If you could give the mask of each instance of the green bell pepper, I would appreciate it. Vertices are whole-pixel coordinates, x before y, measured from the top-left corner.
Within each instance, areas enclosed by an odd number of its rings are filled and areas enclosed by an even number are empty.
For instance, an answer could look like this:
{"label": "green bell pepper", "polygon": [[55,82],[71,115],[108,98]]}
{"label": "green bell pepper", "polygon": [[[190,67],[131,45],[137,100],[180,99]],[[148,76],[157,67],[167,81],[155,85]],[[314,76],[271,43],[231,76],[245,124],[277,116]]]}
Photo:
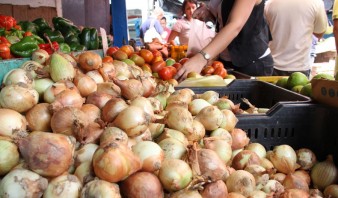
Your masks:
{"label": "green bell pepper", "polygon": [[[44,32],[44,37],[48,36],[51,42],[55,41],[59,43],[64,43],[64,41],[65,41],[63,36],[60,31],[56,30],[53,31],[49,29],[46,29],[42,32]],[[44,40],[47,42],[49,41],[45,38]]]}
{"label": "green bell pepper", "polygon": [[39,44],[44,44],[45,43],[43,39],[37,35],[33,34],[32,36],[38,43]]}
{"label": "green bell pepper", "polygon": [[0,28],[0,36],[5,36],[6,32],[6,29],[4,28]]}
{"label": "green bell pepper", "polygon": [[71,31],[75,34],[77,35],[81,32],[78,27],[73,24],[73,22],[65,18],[59,17],[54,17],[52,20],[53,24],[55,29],[59,30],[63,33],[65,33],[69,31]]}
{"label": "green bell pepper", "polygon": [[20,39],[24,38],[23,37],[23,34],[26,33],[22,30],[18,30],[13,28],[11,30],[7,35],[8,36],[16,36]]}
{"label": "green bell pepper", "polygon": [[75,42],[73,42],[69,43],[69,44],[71,51],[85,51],[86,49],[86,47],[85,46]]}
{"label": "green bell pepper", "polygon": [[11,45],[10,47],[11,53],[17,56],[28,58],[32,56],[32,54],[35,50],[39,49],[38,44],[34,37],[32,36],[28,36],[26,37],[25,37],[19,42]]}
{"label": "green bell pepper", "polygon": [[59,50],[64,53],[70,53],[71,51],[71,49],[69,45],[65,43],[61,43],[60,45],[59,43]]}
{"label": "green bell pepper", "polygon": [[43,32],[46,29],[51,29],[51,27],[50,27],[48,22],[43,18],[38,18],[32,21],[35,25],[36,23],[37,29],[38,34]]}
{"label": "green bell pepper", "polygon": [[84,45],[88,50],[94,50],[99,48],[99,43],[98,32],[96,28],[94,28],[84,27],[80,35],[79,36],[80,40],[80,44]]}
{"label": "green bell pepper", "polygon": [[20,25],[23,31],[29,31],[34,34],[37,34],[38,32],[38,27],[35,23],[28,21],[20,21],[18,24]]}

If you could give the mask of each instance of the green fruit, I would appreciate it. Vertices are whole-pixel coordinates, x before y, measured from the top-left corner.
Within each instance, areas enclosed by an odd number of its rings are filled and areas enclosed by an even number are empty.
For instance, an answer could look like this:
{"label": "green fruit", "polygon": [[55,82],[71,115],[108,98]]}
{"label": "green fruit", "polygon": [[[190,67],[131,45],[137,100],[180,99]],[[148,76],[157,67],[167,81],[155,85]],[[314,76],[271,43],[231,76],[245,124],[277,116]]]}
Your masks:
{"label": "green fruit", "polygon": [[225,79],[236,79],[236,77],[234,76],[235,75],[229,74],[225,76]]}
{"label": "green fruit", "polygon": [[128,65],[131,66],[135,66],[135,62],[133,60],[129,59],[125,59],[121,61],[124,62]]}
{"label": "green fruit", "polygon": [[175,60],[171,58],[167,58],[166,61],[166,66],[172,66],[176,61]]}
{"label": "green fruit", "polygon": [[295,92],[300,93],[301,89],[305,86],[301,85],[297,85],[293,87],[292,88],[291,90]]}
{"label": "green fruit", "polygon": [[287,83],[287,88],[291,89],[296,86],[301,85],[303,86],[309,83],[309,81],[306,75],[300,72],[293,72],[289,77]]}
{"label": "green fruit", "polygon": [[288,77],[282,77],[284,78],[280,78],[276,83],[276,85],[284,88],[287,88],[287,85]]}
{"label": "green fruit", "polygon": [[312,97],[312,88],[311,83],[309,83],[304,86],[303,87],[300,92],[300,94],[310,97]]}
{"label": "green fruit", "polygon": [[335,80],[333,76],[328,74],[322,73],[323,74],[318,74],[313,77],[313,79],[324,79],[331,80]]}

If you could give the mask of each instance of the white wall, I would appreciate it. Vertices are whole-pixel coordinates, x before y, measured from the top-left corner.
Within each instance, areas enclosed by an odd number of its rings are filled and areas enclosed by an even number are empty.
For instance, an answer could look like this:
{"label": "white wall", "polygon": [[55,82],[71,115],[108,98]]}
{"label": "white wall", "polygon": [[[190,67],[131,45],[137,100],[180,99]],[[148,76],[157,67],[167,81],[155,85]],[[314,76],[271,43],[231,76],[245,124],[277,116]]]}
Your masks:
{"label": "white wall", "polygon": [[141,9],[142,11],[142,21],[145,21],[149,15],[150,12],[153,8],[154,0],[126,0],[126,6],[127,10],[134,9]]}

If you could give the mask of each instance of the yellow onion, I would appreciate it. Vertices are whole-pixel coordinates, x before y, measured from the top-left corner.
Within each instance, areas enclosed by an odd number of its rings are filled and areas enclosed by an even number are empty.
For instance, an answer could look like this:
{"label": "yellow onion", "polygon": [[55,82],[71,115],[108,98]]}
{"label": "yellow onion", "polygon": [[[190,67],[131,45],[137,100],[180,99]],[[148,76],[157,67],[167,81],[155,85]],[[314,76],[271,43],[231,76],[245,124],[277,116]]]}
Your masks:
{"label": "yellow onion", "polygon": [[248,144],[245,148],[245,150],[250,150],[254,152],[261,158],[265,158],[266,154],[266,150],[264,146],[262,144],[258,143],[252,143]]}
{"label": "yellow onion", "polygon": [[198,191],[196,190],[183,189],[183,190],[178,191],[171,194],[170,197],[173,198],[192,198],[190,197],[197,198],[202,198],[202,197]]}
{"label": "yellow onion", "polygon": [[266,169],[259,165],[254,164],[252,165],[248,165],[244,170],[250,173],[254,176],[256,183],[256,189],[259,190],[263,188],[267,183],[269,179],[269,175],[267,174]]}
{"label": "yellow onion", "polygon": [[106,63],[102,63],[102,65],[98,70],[102,76],[105,82],[113,80],[113,79],[115,76],[115,68],[113,64],[112,63],[104,62]]}
{"label": "yellow onion", "polygon": [[27,125],[27,121],[25,117],[16,111],[11,109],[1,108],[0,109],[0,136],[11,137],[11,138],[15,137],[17,132],[24,131],[26,131]]}
{"label": "yellow onion", "polygon": [[0,176],[3,175],[7,174],[12,168],[19,164],[19,154],[17,146],[13,143],[9,141],[3,140],[0,139]]}
{"label": "yellow onion", "polygon": [[128,135],[122,130],[116,127],[106,127],[100,137],[100,146],[103,147],[106,145],[108,145],[113,142],[117,141],[123,144],[127,145],[128,141]]}
{"label": "yellow onion", "polygon": [[164,152],[164,157],[167,159],[180,159],[186,154],[187,150],[186,146],[181,142],[178,140],[174,138],[166,138],[159,142],[158,144],[162,149]]}
{"label": "yellow onion", "polygon": [[177,130],[166,128],[165,128],[163,133],[156,139],[157,143],[158,143],[167,138],[173,138],[177,140],[181,143],[186,146],[188,145],[188,141],[185,135],[181,132]]}
{"label": "yellow onion", "polygon": [[132,74],[130,70],[128,65],[125,63],[121,61],[115,60],[114,59],[113,65],[114,63],[115,71],[116,75],[114,75],[118,78],[126,78],[128,79],[132,77]]}
{"label": "yellow onion", "polygon": [[150,197],[157,198],[162,198],[164,193],[163,192],[162,186],[158,177],[155,175],[151,173],[147,172],[138,172],[130,176],[125,180],[121,182],[120,186],[121,190],[121,194],[125,197],[142,198]]}
{"label": "yellow onion", "polygon": [[101,118],[101,110],[96,106],[92,104],[83,104],[81,108],[81,111],[84,112],[87,116],[88,123],[94,122],[99,119]]}
{"label": "yellow onion", "polygon": [[226,164],[229,162],[232,156],[232,152],[231,145],[225,140],[217,139],[213,140],[210,138],[204,138],[204,144],[205,148],[213,150],[217,153],[221,160]]}
{"label": "yellow onion", "polygon": [[78,178],[74,175],[69,174],[65,174],[54,178],[50,181],[46,190],[44,193],[43,197],[46,198],[56,198],[60,197],[77,198],[79,197],[82,186],[82,185]]}
{"label": "yellow onion", "polygon": [[102,120],[109,123],[113,121],[115,121],[114,120],[120,112],[128,107],[127,103],[123,99],[119,98],[111,98],[102,108]]}
{"label": "yellow onion", "polygon": [[167,98],[167,104],[170,104],[172,102],[178,101],[182,102],[186,104],[188,104],[192,101],[194,93],[191,89],[187,88],[185,88],[183,89],[177,90],[173,93]]}
{"label": "yellow onion", "polygon": [[284,198],[303,198],[311,196],[309,194],[309,193],[303,190],[299,189],[286,189],[284,193],[280,195],[282,196],[279,197]]}
{"label": "yellow onion", "polygon": [[105,127],[104,123],[99,121],[98,123],[96,122],[88,123],[88,124],[84,129],[77,132],[77,136],[76,137],[78,141],[82,144],[94,143],[98,143],[98,141],[100,137],[103,132],[104,127]]}
{"label": "yellow onion", "polygon": [[188,108],[192,115],[194,116],[198,114],[204,107],[211,106],[211,104],[205,100],[203,99],[196,99],[192,100],[188,105]]}
{"label": "yellow onion", "polygon": [[250,139],[247,137],[246,132],[245,132],[241,129],[236,128],[231,131],[232,141],[232,149],[235,150],[243,148],[249,143]]}
{"label": "yellow onion", "polygon": [[130,101],[130,106],[134,106],[139,107],[145,112],[148,120],[153,120],[154,116],[154,112],[151,104],[149,100],[148,101],[145,97],[139,96],[141,97],[137,97]]}
{"label": "yellow onion", "polygon": [[59,81],[54,83],[48,87],[47,88],[44,93],[43,98],[45,102],[50,103],[54,102],[56,95],[57,95],[63,91],[67,89],[76,89],[75,85],[72,82],[68,81]]}
{"label": "yellow onion", "polygon": [[169,103],[168,103],[165,109],[165,111],[170,111],[174,108],[178,107],[179,108],[183,108],[188,109],[188,104],[184,102],[180,101],[173,101]]}
{"label": "yellow onion", "polygon": [[171,192],[176,191],[183,189],[189,185],[189,184],[192,180],[192,171],[190,167],[185,161],[178,159],[165,159],[163,162],[158,174],[158,178],[159,178],[162,184],[164,189]]}
{"label": "yellow onion", "polygon": [[218,98],[220,99],[216,101],[213,105],[217,106],[220,110],[226,109],[230,110],[234,109],[234,105],[235,106],[233,102],[230,99],[226,98]]}
{"label": "yellow onion", "polygon": [[286,176],[286,174],[282,173],[276,173],[272,175],[271,178],[272,179],[276,180],[281,183],[283,183],[284,180]]}
{"label": "yellow onion", "polygon": [[163,106],[162,104],[157,98],[153,97],[148,97],[147,100],[149,100],[153,108],[153,112],[156,114],[161,113],[163,110]]}
{"label": "yellow onion", "polygon": [[102,109],[104,106],[109,100],[113,98],[113,96],[109,94],[101,92],[99,92],[95,91],[88,95],[86,99],[86,104],[92,104]]}
{"label": "yellow onion", "polygon": [[256,184],[254,176],[250,173],[246,171],[242,170],[237,170],[228,177],[226,181],[226,184],[229,192],[236,192],[241,194],[245,196],[249,196],[255,189]]}
{"label": "yellow onion", "polygon": [[222,128],[217,128],[219,129],[214,130],[210,133],[210,137],[218,138],[224,140],[230,144],[231,146],[232,144],[232,137],[230,133],[228,133],[230,132]]}
{"label": "yellow onion", "polygon": [[193,129],[192,133],[187,133],[185,134],[188,140],[188,141],[195,142],[199,142],[205,135],[206,131],[202,123],[196,120],[193,120]]}
{"label": "yellow onion", "polygon": [[37,49],[39,50],[35,50],[32,54],[32,61],[34,61],[38,63],[43,64],[45,63],[48,58],[49,60],[50,55],[48,54],[46,50],[42,49]]}
{"label": "yellow onion", "polygon": [[138,80],[134,79],[121,80],[114,78],[114,83],[120,87],[121,89],[121,95],[126,99],[131,100],[137,98],[135,97],[143,96],[144,90],[142,83]]}
{"label": "yellow onion", "polygon": [[132,148],[133,153],[139,157],[142,163],[142,169],[143,171],[152,172],[159,170],[164,159],[164,153],[161,147],[157,144],[151,141],[142,141],[137,143],[136,143]]}
{"label": "yellow onion", "polygon": [[227,197],[228,198],[244,198],[246,197],[241,194],[236,192],[230,192]]}
{"label": "yellow onion", "polygon": [[265,168],[269,174],[272,174],[276,172],[276,168],[275,170],[274,166],[271,161],[266,158],[261,158],[261,166]]}
{"label": "yellow onion", "polygon": [[227,109],[224,109],[220,111],[223,113],[224,117],[223,117],[224,119],[220,127],[225,129],[229,131],[235,130],[234,129],[238,121],[238,119],[232,111]]}
{"label": "yellow onion", "polygon": [[31,74],[31,75],[34,79],[38,77],[45,76],[49,76],[49,74],[47,73],[49,69],[48,67],[44,66],[39,63],[35,61],[25,61],[20,67],[20,68],[25,70],[26,71]]}
{"label": "yellow onion", "polygon": [[254,152],[249,150],[244,150],[240,152],[233,158],[232,163],[232,167],[236,169],[237,170],[244,170],[247,166],[255,164],[258,165],[260,164],[260,159],[258,155]]}
{"label": "yellow onion", "polygon": [[57,111],[64,107],[73,107],[78,108],[80,109],[85,101],[85,100],[80,94],[77,89],[66,89],[55,96],[55,100],[51,103],[51,108],[55,111]]}
{"label": "yellow onion", "polygon": [[148,130],[149,129],[151,133],[152,139],[157,138],[164,130],[165,124],[158,123],[154,123],[150,122],[148,126]]}
{"label": "yellow onion", "polygon": [[95,70],[99,69],[99,68],[102,64],[102,58],[97,53],[89,51],[85,51],[79,55],[78,60],[79,65],[83,70],[88,71]]}
{"label": "yellow onion", "polygon": [[321,190],[325,189],[328,186],[332,184],[335,184],[338,180],[338,170],[333,161],[332,155],[329,155],[326,160],[318,163],[312,168],[310,176],[314,186],[315,187]]}
{"label": "yellow onion", "polygon": [[146,115],[144,111],[139,107],[133,106],[129,106],[120,112],[113,122],[113,126],[115,126],[121,129],[126,132],[129,137],[134,137],[139,135],[143,133],[148,127],[149,120]]}
{"label": "yellow onion", "polygon": [[75,85],[78,89],[82,97],[86,97],[87,96],[91,93],[97,90],[97,84],[93,79],[86,75],[81,72],[77,71],[77,73],[75,77],[74,76],[74,81],[73,81]]}
{"label": "yellow onion", "polygon": [[206,130],[211,131],[216,129],[220,127],[223,121],[224,117],[223,113],[215,106],[206,106],[208,107],[204,107],[196,116],[195,119],[200,122],[202,123]]}
{"label": "yellow onion", "polygon": [[47,103],[39,103],[33,107],[27,112],[26,112],[25,116],[28,123],[28,127],[30,131],[51,131],[51,119],[52,115],[50,111],[49,110],[49,104]]}
{"label": "yellow onion", "polygon": [[143,97],[148,97],[152,95],[155,91],[156,85],[157,85],[155,81],[152,76],[140,76],[139,78],[142,84],[143,90]]}
{"label": "yellow onion", "polygon": [[267,196],[268,195],[264,192],[260,190],[256,190],[252,192],[248,198],[266,198]]}
{"label": "yellow onion", "polygon": [[283,185],[285,189],[299,189],[303,190],[307,192],[309,192],[309,187],[306,181],[302,178],[292,173],[291,174],[287,174],[283,182]]}
{"label": "yellow onion", "polygon": [[216,91],[208,90],[210,91],[206,91],[203,93],[198,95],[197,97],[203,99],[208,102],[208,103],[213,104],[217,101],[219,100],[219,93],[215,92]]}
{"label": "yellow onion", "polygon": [[104,180],[111,182],[117,182],[123,180],[132,174],[136,172],[142,168],[141,160],[125,145],[117,142],[113,142],[108,145],[104,147],[99,147],[94,154],[93,159],[93,163],[94,171],[97,177]]}
{"label": "yellow onion", "polygon": [[324,193],[325,197],[329,197],[336,198],[338,197],[338,186],[337,184],[334,184],[327,186],[324,191]]}
{"label": "yellow onion", "polygon": [[297,163],[301,166],[300,168],[304,170],[308,170],[311,169],[316,162],[317,161],[316,158],[315,154],[309,149],[305,148],[301,148],[296,151],[297,159]]}
{"label": "yellow onion", "polygon": [[42,197],[43,194],[48,184],[48,180],[40,176],[40,175],[29,170],[23,169],[17,168],[19,169],[14,169],[4,176],[0,182],[0,197],[12,198],[27,197]]}
{"label": "yellow onion", "polygon": [[49,87],[53,84],[54,84],[54,80],[53,82],[50,78],[42,78],[40,79],[35,79],[34,88],[39,94],[39,97],[40,101],[43,101],[44,93],[47,89]]}
{"label": "yellow onion", "polygon": [[[143,133],[137,136],[129,138],[128,141],[129,148],[130,148],[136,144],[137,143],[144,141],[152,141],[151,133],[149,129],[146,129]],[[134,142],[135,144],[132,143]]]}
{"label": "yellow onion", "polygon": [[37,131],[30,133],[28,137],[19,140],[19,146],[20,152],[27,163],[30,169],[39,174],[43,176],[53,177],[58,176],[68,170],[72,163],[74,151],[74,147],[75,141],[72,137],[60,134],[49,133],[45,132],[40,132]]}
{"label": "yellow onion", "polygon": [[286,174],[291,173],[293,173],[298,167],[297,162],[296,164],[297,159],[296,154],[292,147],[291,147],[288,145],[278,145],[280,146],[275,146],[271,155],[270,154],[270,159],[273,164],[278,171]]}
{"label": "yellow onion", "polygon": [[88,183],[82,188],[80,198],[97,197],[106,197],[117,198],[121,198],[120,190],[118,185],[114,183],[112,183],[102,180],[95,180]]}
{"label": "yellow onion", "polygon": [[3,85],[7,86],[8,85],[12,85],[20,83],[26,84],[29,87],[33,87],[34,85],[34,79],[30,72],[29,74],[26,70],[20,68],[16,68],[9,71],[4,77],[3,81]]}
{"label": "yellow onion", "polygon": [[87,161],[92,161],[93,154],[94,154],[98,147],[98,145],[96,144],[90,143],[82,146],[82,147],[75,151],[75,166],[79,166],[78,165],[83,163]]}
{"label": "yellow onion", "polygon": [[201,192],[202,197],[205,198],[223,198],[227,197],[228,193],[227,187],[223,181],[221,180],[217,180],[219,181],[212,182],[205,185],[203,190]]}
{"label": "yellow onion", "polygon": [[296,170],[293,175],[294,175],[303,179],[307,184],[308,185],[310,185],[311,182],[311,178],[309,172],[308,172],[304,170]]}
{"label": "yellow onion", "polygon": [[285,190],[284,191],[284,186],[279,182],[276,180],[272,180],[270,179],[267,183],[262,189],[262,191],[263,191],[268,194],[273,194],[275,198],[276,197],[280,197],[280,196]]}
{"label": "yellow onion", "polygon": [[1,89],[0,94],[0,105],[2,108],[6,108],[14,110],[20,113],[23,113],[27,111],[39,102],[39,95],[37,91],[34,89],[24,84],[12,84],[6,86]]}
{"label": "yellow onion", "polygon": [[83,184],[85,184],[93,180],[94,180],[95,176],[94,171],[92,165],[92,161],[85,161],[76,167],[74,174],[80,181]]}
{"label": "yellow onion", "polygon": [[104,80],[102,76],[99,72],[98,70],[91,70],[93,71],[89,71],[85,74],[88,76],[92,78],[97,84],[105,82],[104,81]]}
{"label": "yellow onion", "polygon": [[323,198],[324,196],[324,195],[320,190],[316,189],[311,189],[309,190],[310,196],[312,198]]}
{"label": "yellow onion", "polygon": [[100,92],[105,93],[111,95],[115,97],[121,97],[121,91],[120,87],[115,84],[112,82],[106,82],[102,83],[98,83],[97,86],[97,92],[102,93]]}
{"label": "yellow onion", "polygon": [[165,121],[167,125],[169,128],[177,130],[183,132],[184,134],[188,134],[193,132],[193,118],[191,114],[186,108],[178,107],[174,107],[166,114]]}

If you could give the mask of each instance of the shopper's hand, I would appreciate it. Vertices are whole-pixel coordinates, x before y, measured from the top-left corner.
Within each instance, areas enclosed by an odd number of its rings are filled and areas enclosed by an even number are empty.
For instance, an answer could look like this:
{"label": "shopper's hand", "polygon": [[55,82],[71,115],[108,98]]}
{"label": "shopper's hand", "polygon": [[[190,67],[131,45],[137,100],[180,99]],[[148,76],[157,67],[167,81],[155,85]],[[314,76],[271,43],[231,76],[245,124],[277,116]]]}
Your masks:
{"label": "shopper's hand", "polygon": [[201,54],[196,54],[196,55],[190,58],[182,67],[177,73],[175,76],[175,79],[179,82],[180,82],[186,79],[188,74],[191,72],[195,72],[200,73],[203,68],[206,64],[207,62],[203,57]]}

